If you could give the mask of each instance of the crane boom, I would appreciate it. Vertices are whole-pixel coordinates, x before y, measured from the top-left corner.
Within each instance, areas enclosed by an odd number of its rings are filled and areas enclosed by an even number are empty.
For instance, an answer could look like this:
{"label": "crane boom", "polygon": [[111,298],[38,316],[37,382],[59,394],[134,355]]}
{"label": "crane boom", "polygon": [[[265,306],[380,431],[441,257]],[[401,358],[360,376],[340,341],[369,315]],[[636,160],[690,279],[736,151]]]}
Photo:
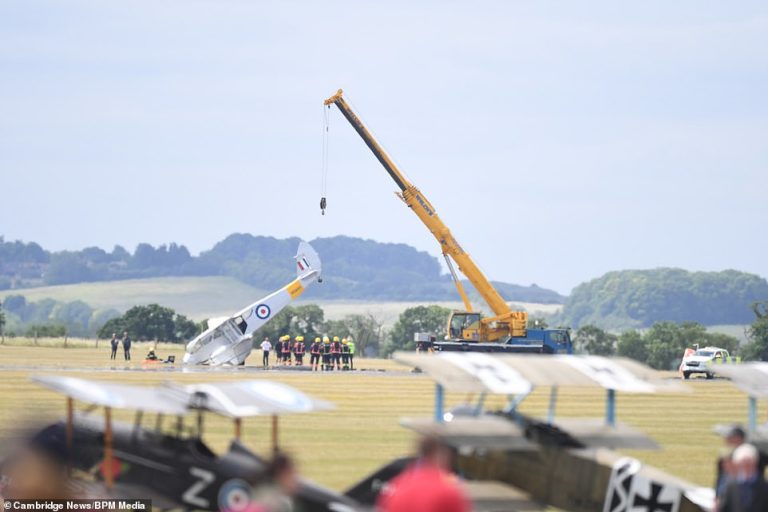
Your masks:
{"label": "crane boom", "polygon": [[[324,104],[329,107],[334,103],[376,157],[400,189],[399,196],[427,227],[440,244],[442,252],[456,263],[459,269],[472,284],[496,316],[483,319],[479,335],[480,339],[494,341],[506,336],[526,336],[527,313],[512,310],[468,254],[458,242],[437,214],[436,210],[422,192],[407,179],[353,111],[342,96],[341,89],[336,94],[325,100]],[[471,305],[460,281],[453,276],[467,311],[472,312]]]}

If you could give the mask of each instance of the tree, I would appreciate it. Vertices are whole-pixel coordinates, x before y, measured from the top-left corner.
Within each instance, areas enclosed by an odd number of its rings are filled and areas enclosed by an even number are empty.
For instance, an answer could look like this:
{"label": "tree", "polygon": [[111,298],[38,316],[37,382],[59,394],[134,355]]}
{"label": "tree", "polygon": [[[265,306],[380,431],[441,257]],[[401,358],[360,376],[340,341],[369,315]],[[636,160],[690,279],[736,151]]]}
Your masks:
{"label": "tree", "polygon": [[26,333],[26,337],[64,337],[66,334],[66,328],[64,325],[34,324],[28,327]]}
{"label": "tree", "polygon": [[44,283],[53,285],[77,283],[92,280],[92,275],[91,270],[78,254],[67,252],[62,252],[52,255],[47,271],[43,274]]}
{"label": "tree", "polygon": [[343,322],[346,324],[349,334],[355,343],[356,352],[363,356],[367,353],[371,351],[375,353],[379,352],[384,332],[382,323],[378,321],[375,316],[369,313],[365,315],[357,314],[346,316]]}
{"label": "tree", "polygon": [[755,317],[754,321],[747,330],[747,335],[749,342],[744,348],[744,359],[768,361],[768,301],[758,302],[753,303],[752,307]]}
{"label": "tree", "polygon": [[643,363],[647,363],[648,353],[647,344],[645,339],[642,334],[636,330],[629,330],[622,333],[618,338],[617,349],[618,355],[636,360]]}
{"label": "tree", "polygon": [[384,346],[381,354],[387,356],[396,350],[415,350],[414,334],[418,332],[429,332],[440,336],[444,333],[450,311],[449,309],[436,305],[418,306],[406,309],[399,317],[398,321],[394,325],[389,336],[389,342]]}
{"label": "tree", "polygon": [[126,331],[133,338],[139,340],[150,340],[176,342],[185,342],[199,333],[198,325],[191,321],[183,315],[177,314],[173,309],[154,304],[143,306],[135,306],[127,311],[123,316],[107,321],[97,334],[101,338],[109,338],[114,333],[121,334]]}
{"label": "tree", "polygon": [[616,351],[616,344],[618,337],[614,334],[609,333],[593,325],[587,325],[578,329],[574,338],[574,345],[578,351],[593,355],[612,356]]}

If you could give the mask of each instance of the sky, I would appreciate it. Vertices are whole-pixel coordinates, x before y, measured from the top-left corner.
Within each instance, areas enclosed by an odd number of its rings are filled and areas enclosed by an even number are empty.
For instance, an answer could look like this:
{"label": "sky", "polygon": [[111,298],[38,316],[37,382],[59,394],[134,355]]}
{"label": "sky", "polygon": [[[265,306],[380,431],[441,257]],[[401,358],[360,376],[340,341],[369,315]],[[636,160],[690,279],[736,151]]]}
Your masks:
{"label": "sky", "polygon": [[341,87],[356,111],[408,177],[428,197],[461,244],[491,279],[569,291],[576,285],[612,270],[669,266],[712,271],[732,268],[768,276],[768,93],[768,6],[765,2],[647,1],[325,2],[219,0],[87,1],[1,0],[0,5],[0,234],[7,240],[35,241],[52,250],[178,242],[197,254],[233,232],[308,239],[339,234],[406,243],[439,256],[438,243],[392,192],[397,188],[337,110],[329,111],[327,213],[321,217],[318,205],[322,192],[323,100]]}

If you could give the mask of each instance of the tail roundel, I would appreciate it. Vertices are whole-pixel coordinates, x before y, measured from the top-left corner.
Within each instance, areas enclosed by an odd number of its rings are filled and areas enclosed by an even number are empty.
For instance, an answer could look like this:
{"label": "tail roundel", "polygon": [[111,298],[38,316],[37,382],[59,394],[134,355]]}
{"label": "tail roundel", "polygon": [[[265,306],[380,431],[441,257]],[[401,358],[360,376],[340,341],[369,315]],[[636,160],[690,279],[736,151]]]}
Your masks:
{"label": "tail roundel", "polygon": [[321,268],[321,262],[319,256],[309,243],[302,241],[299,245],[297,253],[295,257],[296,265],[297,277],[301,278],[307,276],[312,273],[315,273],[317,278],[320,278]]}

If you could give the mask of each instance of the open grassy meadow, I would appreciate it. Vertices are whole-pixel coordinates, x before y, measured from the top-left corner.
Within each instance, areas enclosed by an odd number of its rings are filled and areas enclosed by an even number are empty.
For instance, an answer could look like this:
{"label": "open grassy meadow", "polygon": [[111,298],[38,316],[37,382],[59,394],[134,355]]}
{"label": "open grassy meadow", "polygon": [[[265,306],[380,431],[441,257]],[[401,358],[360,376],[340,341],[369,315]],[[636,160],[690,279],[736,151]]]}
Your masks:
{"label": "open grassy meadow", "polygon": [[[319,373],[224,369],[202,372],[139,371],[148,345],[135,344],[133,362],[110,364],[107,344],[103,342],[95,349],[94,342],[73,341],[65,349],[60,342],[40,341],[38,347],[13,344],[0,345],[0,439],[31,422],[40,424],[64,415],[64,398],[30,383],[29,375],[55,373],[93,379],[148,384],[169,380],[182,383],[251,378],[271,379],[292,385],[314,396],[332,401],[338,406],[335,411],[281,418],[281,445],[297,457],[303,474],[334,489],[344,489],[390,459],[408,452],[414,438],[397,424],[401,416],[430,415],[433,401],[432,384],[426,377],[409,373],[392,361],[364,359],[357,362],[357,367],[381,371],[338,373]],[[665,447],[661,452],[627,452],[643,461],[702,485],[712,485],[714,462],[721,444],[711,429],[717,423],[745,420],[747,400],[726,381],[706,381],[702,379],[690,383],[693,393],[686,395],[651,396],[618,394],[619,419],[648,433]],[[601,416],[603,412],[603,393],[571,389],[560,391],[558,414],[562,416]],[[269,445],[269,420],[261,418],[244,422],[244,441],[259,453],[267,453]],[[209,415],[205,438],[215,450],[224,450],[233,429],[230,422]],[[524,402],[523,411],[544,416],[549,390],[539,389]],[[157,353],[162,357],[174,352],[179,360],[183,347],[160,345]],[[448,395],[448,405],[458,404],[464,397]],[[250,364],[256,364],[261,356],[254,352]],[[128,415],[119,412],[116,417],[128,419]],[[501,404],[492,400],[491,406]]]}

